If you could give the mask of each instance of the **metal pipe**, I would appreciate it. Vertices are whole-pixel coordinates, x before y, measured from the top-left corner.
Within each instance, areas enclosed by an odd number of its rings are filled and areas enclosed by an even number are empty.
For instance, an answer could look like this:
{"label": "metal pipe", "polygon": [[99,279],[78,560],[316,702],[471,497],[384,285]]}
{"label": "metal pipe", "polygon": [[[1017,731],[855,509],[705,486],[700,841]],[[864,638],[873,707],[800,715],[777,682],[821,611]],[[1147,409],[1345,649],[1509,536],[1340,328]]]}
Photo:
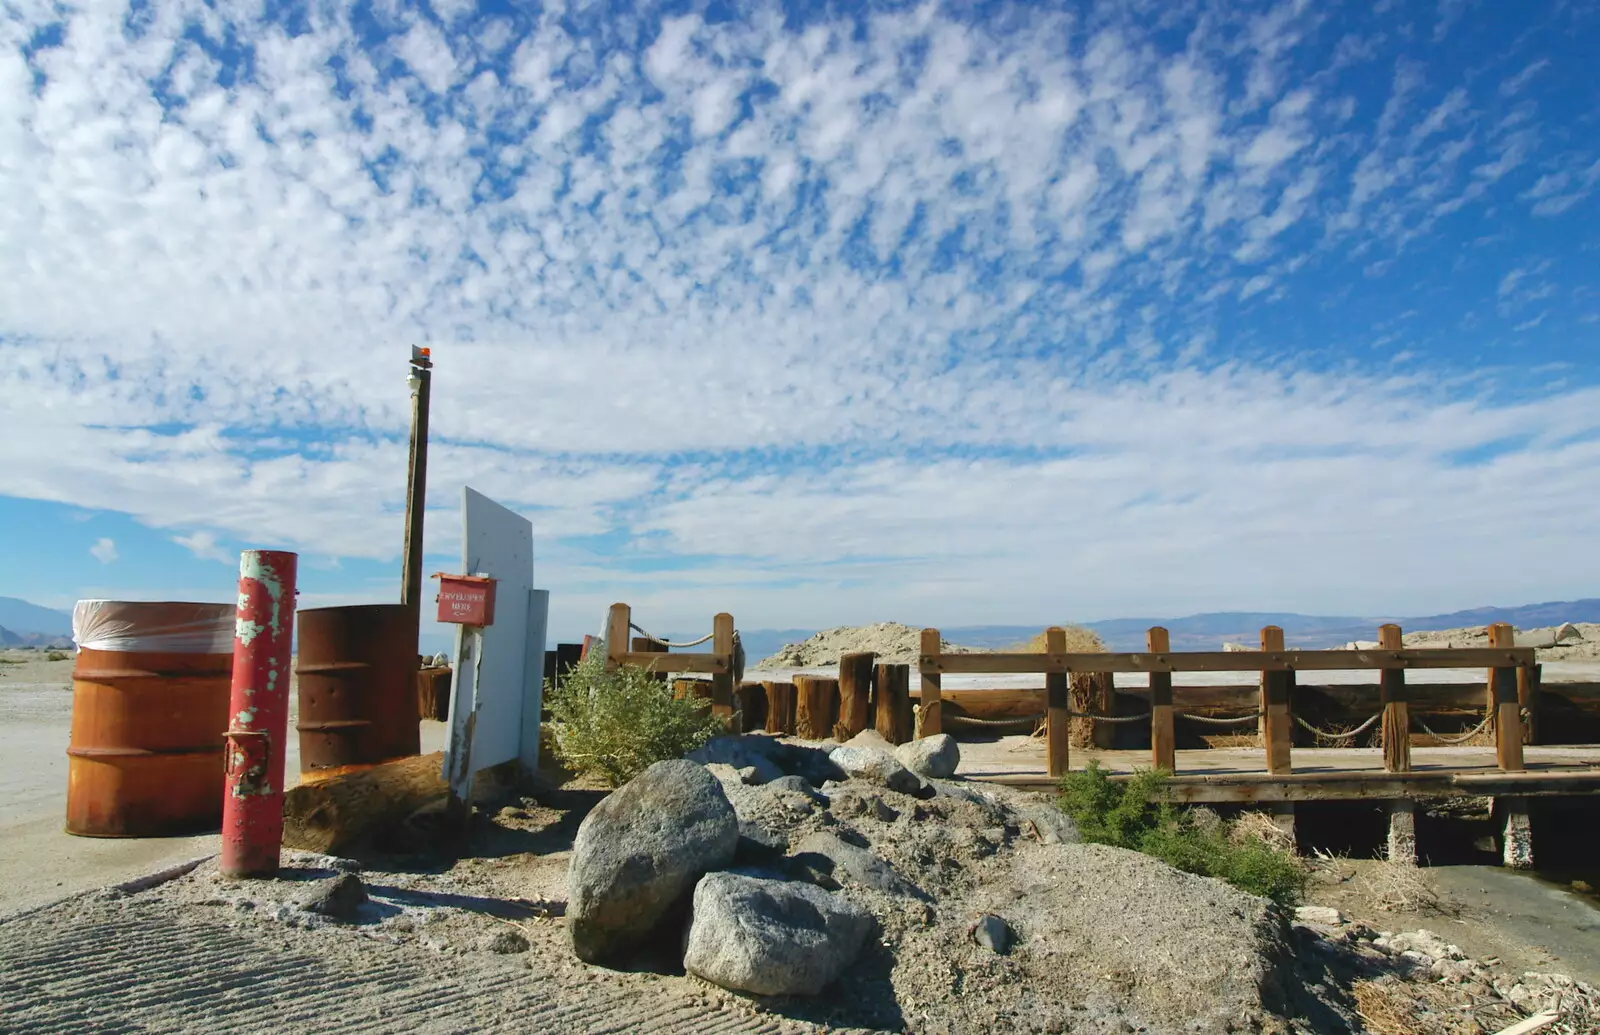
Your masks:
{"label": "metal pipe", "polygon": [[232,673],[229,728],[225,734],[226,744],[220,872],[229,877],[272,877],[278,872],[283,826],[284,778],[296,590],[297,554],[277,551],[245,551],[241,558]]}

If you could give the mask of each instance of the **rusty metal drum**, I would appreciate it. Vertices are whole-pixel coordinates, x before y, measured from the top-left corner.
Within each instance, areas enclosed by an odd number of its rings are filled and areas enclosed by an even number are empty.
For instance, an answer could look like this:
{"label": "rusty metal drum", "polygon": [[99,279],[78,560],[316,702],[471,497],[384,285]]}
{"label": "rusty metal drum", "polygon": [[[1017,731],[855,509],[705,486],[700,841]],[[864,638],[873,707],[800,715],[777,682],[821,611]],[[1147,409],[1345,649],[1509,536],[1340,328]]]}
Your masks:
{"label": "rusty metal drum", "polygon": [[415,615],[404,604],[344,606],[303,610],[298,614],[298,724],[302,780],[322,778],[355,766],[371,765],[420,752],[420,733],[416,690]]}
{"label": "rusty metal drum", "polygon": [[218,829],[222,806],[223,752],[231,674],[235,605],[176,602],[80,601],[74,612],[74,638],[79,645],[73,676],[73,712],[68,754],[67,833],[95,837],[138,837],[179,835]]}

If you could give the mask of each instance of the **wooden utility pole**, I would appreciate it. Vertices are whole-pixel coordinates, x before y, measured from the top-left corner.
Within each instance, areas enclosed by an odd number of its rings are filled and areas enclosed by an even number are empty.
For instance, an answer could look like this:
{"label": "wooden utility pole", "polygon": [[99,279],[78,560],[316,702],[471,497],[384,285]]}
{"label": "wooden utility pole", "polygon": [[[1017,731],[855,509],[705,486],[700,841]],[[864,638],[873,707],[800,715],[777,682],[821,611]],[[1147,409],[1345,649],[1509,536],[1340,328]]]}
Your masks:
{"label": "wooden utility pole", "polygon": [[431,389],[431,349],[412,346],[408,384],[411,389],[412,413],[406,505],[406,523],[402,582],[402,604],[408,609],[409,623],[415,637],[411,653],[414,660],[419,651],[422,605],[422,571],[427,459]]}

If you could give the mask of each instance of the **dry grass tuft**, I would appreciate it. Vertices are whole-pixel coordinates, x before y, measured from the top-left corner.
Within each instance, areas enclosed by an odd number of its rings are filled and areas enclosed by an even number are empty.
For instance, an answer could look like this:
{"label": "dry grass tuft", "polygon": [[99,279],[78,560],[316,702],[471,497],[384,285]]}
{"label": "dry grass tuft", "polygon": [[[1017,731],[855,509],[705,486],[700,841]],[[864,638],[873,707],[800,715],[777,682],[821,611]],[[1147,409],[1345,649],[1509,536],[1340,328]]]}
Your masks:
{"label": "dry grass tuft", "polygon": [[1242,813],[1228,825],[1228,839],[1236,845],[1249,840],[1259,841],[1275,849],[1293,854],[1296,850],[1295,838],[1275,823],[1267,812],[1247,811]]}
{"label": "dry grass tuft", "polygon": [[1260,735],[1254,731],[1247,733],[1233,733],[1202,735],[1201,740],[1210,748],[1261,747],[1262,743]]}
{"label": "dry grass tuft", "polygon": [[[1066,649],[1067,653],[1106,653],[1106,646],[1097,634],[1091,630],[1076,625],[1066,625],[1062,627],[1065,631]],[[1046,653],[1046,634],[1041,632],[1021,646],[1020,651],[1024,653]]]}
{"label": "dry grass tuft", "polygon": [[1429,871],[1424,868],[1406,863],[1382,860],[1365,865],[1357,878],[1357,886],[1367,897],[1371,908],[1398,913],[1431,913],[1441,911],[1443,903],[1436,883]]}

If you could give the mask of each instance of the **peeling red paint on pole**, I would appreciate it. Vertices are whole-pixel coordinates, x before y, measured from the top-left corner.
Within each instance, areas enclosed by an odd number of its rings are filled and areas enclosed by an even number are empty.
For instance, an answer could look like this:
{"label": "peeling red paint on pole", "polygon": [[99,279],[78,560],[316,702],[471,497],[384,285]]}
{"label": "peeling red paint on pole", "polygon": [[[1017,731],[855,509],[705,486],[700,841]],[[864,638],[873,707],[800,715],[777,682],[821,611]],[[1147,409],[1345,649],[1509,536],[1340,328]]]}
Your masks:
{"label": "peeling red paint on pole", "polygon": [[231,690],[230,721],[227,732],[220,870],[231,877],[270,877],[278,872],[283,825],[282,809],[295,606],[297,555],[289,552],[245,551],[241,558]]}

